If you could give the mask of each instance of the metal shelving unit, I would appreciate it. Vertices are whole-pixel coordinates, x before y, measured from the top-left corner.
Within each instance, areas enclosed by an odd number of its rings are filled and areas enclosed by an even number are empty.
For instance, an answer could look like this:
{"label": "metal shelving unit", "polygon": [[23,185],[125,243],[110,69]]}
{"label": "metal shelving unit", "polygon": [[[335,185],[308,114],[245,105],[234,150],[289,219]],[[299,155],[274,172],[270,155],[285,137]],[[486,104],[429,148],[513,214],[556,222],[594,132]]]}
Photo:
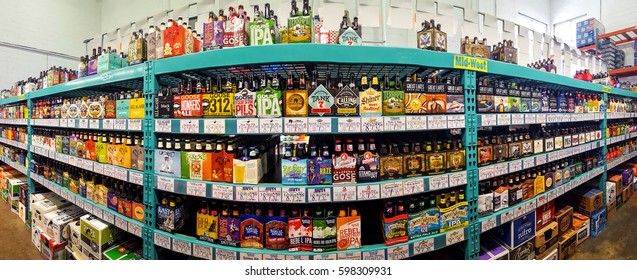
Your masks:
{"label": "metal shelving unit", "polygon": [[[636,118],[636,113],[540,114],[478,114],[476,108],[476,80],[487,75],[504,81],[530,85],[541,85],[547,88],[602,93],[605,101],[609,94],[627,97],[637,97],[635,93],[581,81],[516,65],[455,54],[404,48],[299,44],[223,49],[163,59],[80,79],[17,97],[1,100],[0,106],[26,100],[32,106],[34,100],[54,96],[73,96],[133,89],[142,90],[145,101],[145,119],[63,120],[3,120],[9,124],[28,125],[29,140],[34,126],[103,130],[140,131],[144,134],[145,168],[144,172],[122,169],[111,177],[133,180],[144,188],[145,222],[129,219],[75,195],[27,170],[32,191],[34,181],[40,182],[57,193],[64,194],[89,211],[118,226],[143,238],[145,259],[157,259],[162,248],[205,259],[401,259],[436,250],[465,241],[465,259],[478,259],[480,244],[480,233],[522,215],[584,183],[601,175],[600,180],[606,181],[606,170],[634,157],[634,153],[574,178],[569,182],[529,200],[486,217],[477,218],[478,181],[553,161],[596,148],[602,148],[605,156],[607,145],[636,137],[637,133],[607,139],[605,133],[607,119]],[[466,170],[454,173],[348,186],[306,186],[298,188],[277,184],[243,185],[171,178],[155,174],[153,162],[158,133],[169,134],[212,134],[221,135],[303,133],[317,134],[388,133],[450,129],[463,128],[463,143],[466,150]],[[274,251],[226,247],[201,241],[195,238],[158,230],[155,221],[157,190],[222,200],[285,203],[293,197],[302,203],[380,199],[438,190],[461,185],[467,185],[465,192],[468,204],[469,226],[460,229],[428,236],[391,246],[379,245],[364,246],[360,249],[325,253]],[[372,72],[405,75],[419,73],[459,77],[464,87],[465,114],[382,117],[349,117],[253,119],[154,119],[154,99],[161,85],[174,85],[178,79],[245,73],[279,73],[284,77],[289,73],[311,72],[316,69],[320,71],[342,71],[355,73]],[[479,127],[574,122],[598,122],[601,130],[600,138],[588,143],[552,152],[479,168],[477,164],[477,137]],[[71,161],[68,156],[27,145],[27,151],[66,162]],[[85,169],[104,174],[104,166],[76,159],[75,163]],[[326,197],[315,189],[329,190]],[[128,176],[117,175],[126,171]]]}

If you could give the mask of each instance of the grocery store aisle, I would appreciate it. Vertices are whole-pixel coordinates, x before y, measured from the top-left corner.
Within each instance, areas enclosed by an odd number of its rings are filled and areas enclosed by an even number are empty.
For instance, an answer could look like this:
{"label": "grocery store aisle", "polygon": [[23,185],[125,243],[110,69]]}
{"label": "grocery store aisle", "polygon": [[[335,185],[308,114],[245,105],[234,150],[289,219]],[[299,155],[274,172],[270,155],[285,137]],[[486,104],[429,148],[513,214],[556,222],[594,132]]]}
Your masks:
{"label": "grocery store aisle", "polygon": [[7,203],[3,201],[0,201],[0,260],[41,260],[40,254],[31,241],[31,232],[20,219],[17,215],[11,212]]}
{"label": "grocery store aisle", "polygon": [[582,245],[573,259],[580,260],[637,260],[637,239],[633,236],[637,227],[637,199],[633,197],[623,207],[618,210],[616,216],[607,222],[606,229],[597,237],[592,237]]}

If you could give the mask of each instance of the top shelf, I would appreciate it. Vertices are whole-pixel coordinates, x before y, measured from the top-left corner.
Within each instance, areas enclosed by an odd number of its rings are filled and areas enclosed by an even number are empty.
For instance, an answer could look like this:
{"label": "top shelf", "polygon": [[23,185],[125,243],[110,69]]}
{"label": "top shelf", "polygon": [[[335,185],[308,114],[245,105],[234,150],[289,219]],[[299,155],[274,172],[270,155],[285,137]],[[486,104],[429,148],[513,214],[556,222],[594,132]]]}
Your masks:
{"label": "top shelf", "polygon": [[627,28],[604,34],[597,36],[597,40],[608,38],[609,38],[616,44],[621,44],[631,42],[637,40],[637,26],[633,26]]}

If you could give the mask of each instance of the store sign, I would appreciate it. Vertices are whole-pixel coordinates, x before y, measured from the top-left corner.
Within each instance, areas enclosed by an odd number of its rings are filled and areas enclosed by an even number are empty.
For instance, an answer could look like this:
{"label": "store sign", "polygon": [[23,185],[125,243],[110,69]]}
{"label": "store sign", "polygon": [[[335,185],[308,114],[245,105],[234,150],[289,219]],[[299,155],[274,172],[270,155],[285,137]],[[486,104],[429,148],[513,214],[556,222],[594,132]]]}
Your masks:
{"label": "store sign", "polygon": [[473,57],[458,55],[454,55],[454,68],[459,69],[463,69],[482,72],[488,72],[488,60],[484,59]]}

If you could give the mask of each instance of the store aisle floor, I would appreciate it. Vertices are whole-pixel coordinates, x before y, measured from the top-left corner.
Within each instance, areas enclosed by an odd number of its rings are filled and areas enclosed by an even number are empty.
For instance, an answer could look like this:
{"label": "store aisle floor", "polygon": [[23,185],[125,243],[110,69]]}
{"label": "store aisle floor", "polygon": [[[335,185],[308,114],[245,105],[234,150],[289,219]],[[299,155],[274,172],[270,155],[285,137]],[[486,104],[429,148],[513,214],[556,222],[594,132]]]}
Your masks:
{"label": "store aisle floor", "polygon": [[0,200],[0,260],[41,260],[40,254],[31,241],[31,232],[16,214],[12,213],[9,208],[8,203]]}
{"label": "store aisle floor", "polygon": [[637,240],[633,235],[636,228],[637,230],[637,197],[633,197],[621,208],[617,212],[616,216],[607,222],[605,230],[598,237],[592,237],[581,246],[573,259],[580,260],[637,260]]}

